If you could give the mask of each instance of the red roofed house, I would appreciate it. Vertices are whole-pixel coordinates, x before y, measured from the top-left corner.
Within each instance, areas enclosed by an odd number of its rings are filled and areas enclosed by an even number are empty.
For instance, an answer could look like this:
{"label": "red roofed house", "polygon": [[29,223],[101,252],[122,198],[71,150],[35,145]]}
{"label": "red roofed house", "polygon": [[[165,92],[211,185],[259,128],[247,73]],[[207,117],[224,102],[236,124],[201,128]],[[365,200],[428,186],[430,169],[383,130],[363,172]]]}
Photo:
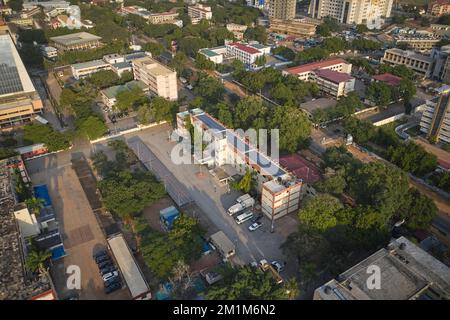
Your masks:
{"label": "red roofed house", "polygon": [[334,97],[337,98],[343,95],[347,95],[349,92],[354,91],[355,79],[350,76],[352,65],[341,58],[335,58],[322,61],[310,63],[299,66],[286,69],[283,73],[285,75],[291,74],[296,76],[303,81],[311,81],[317,83],[321,91]]}
{"label": "red roofed house", "polygon": [[263,56],[264,52],[261,50],[256,49],[256,48],[245,44],[235,42],[226,44],[226,55],[231,56],[241,61],[245,64],[253,64],[259,56]]}
{"label": "red roofed house", "polygon": [[372,81],[377,81],[384,82],[391,86],[398,86],[400,83],[402,79],[402,78],[399,77],[391,74],[389,73],[386,73],[382,74],[373,76]]}
{"label": "red roofed house", "polygon": [[446,0],[437,0],[435,1],[430,1],[430,2],[428,6],[428,13],[433,15],[435,16],[439,16],[450,13],[450,3]]}

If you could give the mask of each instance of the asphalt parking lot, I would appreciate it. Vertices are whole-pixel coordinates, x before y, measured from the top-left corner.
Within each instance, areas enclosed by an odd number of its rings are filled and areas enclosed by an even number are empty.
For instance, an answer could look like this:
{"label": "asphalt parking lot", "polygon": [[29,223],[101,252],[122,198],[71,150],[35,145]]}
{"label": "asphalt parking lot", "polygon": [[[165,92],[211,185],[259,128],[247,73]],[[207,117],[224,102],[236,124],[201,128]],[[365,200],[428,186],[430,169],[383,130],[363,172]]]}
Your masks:
{"label": "asphalt parking lot", "polygon": [[241,265],[264,258],[271,260],[288,261],[285,273],[290,274],[289,262],[279,248],[289,234],[297,230],[298,221],[294,213],[275,221],[275,233],[270,233],[270,221],[266,218],[262,218],[263,227],[253,232],[248,231],[249,222],[237,225],[232,217],[225,212],[235,201],[239,194],[235,191],[228,192],[228,187],[221,184],[204,169],[200,169],[198,165],[183,164],[178,166],[171,161],[170,154],[175,143],[168,140],[168,132],[172,129],[167,125],[162,125],[134,134],[126,135],[126,139],[132,140],[137,136],[149,147],[156,156],[169,170],[174,176],[188,191],[190,195],[202,211],[199,215],[205,215],[214,225],[216,230],[222,230],[233,242],[236,246],[237,258],[233,260]]}
{"label": "asphalt parking lot", "polygon": [[61,300],[73,292],[66,287],[67,276],[66,271],[68,266],[75,265],[79,266],[81,271],[81,290],[76,290],[80,299],[105,299],[131,299],[127,287],[107,295],[103,292],[103,283],[96,264],[92,257],[94,251],[106,247],[106,241],[75,172],[71,167],[70,159],[71,155],[70,151],[39,158],[25,162],[33,184],[47,184],[59,225],[67,255],[63,258],[55,262],[51,270],[55,286]]}

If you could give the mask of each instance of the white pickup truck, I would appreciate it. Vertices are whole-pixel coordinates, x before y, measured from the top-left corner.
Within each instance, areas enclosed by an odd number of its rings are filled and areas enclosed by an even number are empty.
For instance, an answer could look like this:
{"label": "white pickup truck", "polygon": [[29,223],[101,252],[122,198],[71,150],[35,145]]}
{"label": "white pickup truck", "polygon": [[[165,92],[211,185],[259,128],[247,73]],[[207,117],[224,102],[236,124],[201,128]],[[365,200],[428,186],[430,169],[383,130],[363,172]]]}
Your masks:
{"label": "white pickup truck", "polygon": [[252,207],[255,203],[255,202],[254,198],[250,197],[230,207],[227,212],[228,212],[229,215],[233,215],[248,208]]}

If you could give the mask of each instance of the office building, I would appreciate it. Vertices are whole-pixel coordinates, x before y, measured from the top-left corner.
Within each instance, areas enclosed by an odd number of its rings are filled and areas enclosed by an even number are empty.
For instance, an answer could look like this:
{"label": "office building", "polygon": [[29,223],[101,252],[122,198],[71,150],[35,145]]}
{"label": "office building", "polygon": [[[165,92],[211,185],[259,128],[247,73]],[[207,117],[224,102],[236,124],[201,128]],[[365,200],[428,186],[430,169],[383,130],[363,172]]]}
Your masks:
{"label": "office building", "polygon": [[429,52],[441,39],[440,37],[434,36],[418,36],[400,35],[402,36],[397,36],[395,41],[397,45],[406,45],[411,49],[415,51],[425,52]]}
{"label": "office building", "polygon": [[450,143],[450,86],[448,85],[439,88],[436,92],[438,96],[430,100],[427,100],[423,111],[420,123],[420,130],[426,134],[428,139]]}
{"label": "office building", "polygon": [[9,127],[31,121],[33,116],[42,113],[43,107],[43,103],[32,82],[21,59],[17,50],[9,33],[0,33],[0,129]]}
{"label": "office building", "polygon": [[192,24],[197,24],[203,19],[207,20],[211,20],[212,18],[212,11],[210,6],[208,6],[200,4],[195,4],[197,5],[192,5],[188,6],[188,15],[191,19]]}
{"label": "office building", "polygon": [[236,42],[226,43],[226,55],[235,59],[239,60],[245,64],[251,65],[255,62],[257,58],[269,53],[271,48],[269,46],[265,46],[257,43],[253,44],[247,44]]}
{"label": "office building", "polygon": [[268,8],[269,18],[273,19],[290,20],[295,18],[296,12],[296,0],[267,0],[268,2],[267,4]]}
{"label": "office building", "polygon": [[[450,296],[450,268],[404,237],[401,237],[390,242],[387,248],[383,248],[351,268],[339,275],[337,279],[332,280],[315,290],[314,295],[314,300],[448,300]],[[380,274],[379,287],[377,281],[373,281],[376,271]],[[369,289],[369,284],[375,287]]]}
{"label": "office building", "polygon": [[315,35],[316,29],[316,25],[309,23],[307,23],[302,20],[295,19],[291,20],[271,19],[270,24],[269,31],[275,33],[284,34],[297,37],[309,37]]}
{"label": "office building", "polygon": [[428,5],[428,14],[434,15],[435,16],[439,16],[450,13],[450,3],[446,0],[431,0],[429,4]]}
{"label": "office building", "polygon": [[355,79],[350,74],[352,65],[340,58],[336,58],[307,64],[286,69],[283,73],[285,75],[293,75],[304,81],[311,81],[317,83],[317,84],[322,92],[336,98],[347,95],[349,92],[354,91]]}
{"label": "office building", "polygon": [[92,34],[85,32],[80,32],[78,33],[74,33],[50,38],[51,47],[52,46],[58,49],[58,51],[69,51],[90,49],[94,49],[102,46],[101,40],[102,38]]}
{"label": "office building", "polygon": [[175,71],[157,61],[150,57],[145,57],[138,59],[132,61],[134,76],[135,80],[140,80],[148,86],[150,91],[157,95],[170,100],[178,100],[177,85],[177,75]]}
{"label": "office building", "polygon": [[438,80],[450,84],[450,45],[446,45],[439,48],[437,47],[433,48],[431,52],[430,57],[434,62],[431,77],[434,80]]}
{"label": "office building", "polygon": [[393,0],[311,0],[309,10],[309,14],[314,18],[321,19],[328,16],[334,18],[341,23],[348,24],[365,24],[369,29],[380,28],[383,24],[386,18],[390,17],[392,8]]}
{"label": "office building", "polygon": [[[182,112],[177,114],[177,131],[180,136],[185,137],[189,134],[186,124],[186,120],[188,116],[196,132],[202,132],[202,136],[203,142],[208,144],[207,150],[211,152],[199,154],[194,153],[194,159],[199,163],[218,168],[223,166],[230,165],[235,168],[239,174],[244,174],[249,169],[256,174],[255,177],[261,196],[261,208],[264,215],[271,219],[278,219],[289,213],[298,211],[301,197],[302,180],[298,179],[270,157],[262,152],[255,146],[247,142],[245,137],[231,129],[226,128],[223,124],[213,117],[199,109]],[[191,145],[189,144],[186,151],[190,153]]]}
{"label": "office building", "polygon": [[381,60],[381,63],[385,63],[391,65],[404,65],[414,71],[420,75],[424,77],[428,77],[431,75],[433,63],[433,59],[427,56],[421,55],[409,50],[403,50],[395,48],[385,50],[384,56]]}

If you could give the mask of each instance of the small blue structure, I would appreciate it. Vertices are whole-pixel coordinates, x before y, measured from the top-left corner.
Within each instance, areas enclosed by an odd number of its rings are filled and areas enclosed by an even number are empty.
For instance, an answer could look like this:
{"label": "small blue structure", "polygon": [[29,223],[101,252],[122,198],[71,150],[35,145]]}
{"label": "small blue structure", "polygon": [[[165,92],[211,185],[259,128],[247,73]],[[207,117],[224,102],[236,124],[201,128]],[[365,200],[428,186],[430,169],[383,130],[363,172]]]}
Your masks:
{"label": "small blue structure", "polygon": [[60,244],[62,245],[56,247],[51,250],[52,257],[50,258],[54,261],[57,260],[67,255],[66,254],[63,244]]}
{"label": "small blue structure", "polygon": [[51,207],[52,205],[48,190],[47,185],[43,184],[42,185],[34,186],[33,188],[34,194],[36,198],[40,198],[44,200],[43,206],[45,207],[43,208]]}
{"label": "small blue structure", "polygon": [[166,231],[170,231],[173,225],[174,220],[178,218],[180,214],[180,213],[174,206],[170,206],[170,207],[160,210],[160,219],[163,227]]}

